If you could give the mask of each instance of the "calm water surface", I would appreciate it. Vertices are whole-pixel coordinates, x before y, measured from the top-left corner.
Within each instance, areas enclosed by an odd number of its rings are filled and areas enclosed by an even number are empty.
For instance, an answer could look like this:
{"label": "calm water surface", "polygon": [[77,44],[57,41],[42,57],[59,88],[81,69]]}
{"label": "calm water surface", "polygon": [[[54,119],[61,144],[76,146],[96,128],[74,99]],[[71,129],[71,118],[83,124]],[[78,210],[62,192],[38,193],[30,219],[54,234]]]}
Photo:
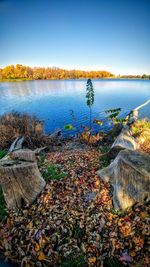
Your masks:
{"label": "calm water surface", "polygon": [[[89,109],[86,105],[86,101],[85,97],[86,93],[86,80],[70,80],[66,81],[62,80],[60,81],[36,81],[14,82],[4,82],[0,83],[0,115],[13,110],[21,112],[26,112],[32,114],[36,114],[40,119],[45,121],[45,131],[50,132],[58,128],[62,128],[63,130],[65,124],[73,124],[78,132],[81,130],[81,125],[85,125],[88,124]],[[150,98],[150,81],[136,80],[93,80],[93,82],[95,93],[95,101],[93,107],[93,117],[105,121],[101,129],[108,128],[108,123],[106,120],[106,116],[104,112],[107,109],[122,107],[122,115],[126,115],[129,111]],[[146,116],[150,118],[150,104],[141,111],[141,117]],[[71,116],[73,110],[75,118]]]}

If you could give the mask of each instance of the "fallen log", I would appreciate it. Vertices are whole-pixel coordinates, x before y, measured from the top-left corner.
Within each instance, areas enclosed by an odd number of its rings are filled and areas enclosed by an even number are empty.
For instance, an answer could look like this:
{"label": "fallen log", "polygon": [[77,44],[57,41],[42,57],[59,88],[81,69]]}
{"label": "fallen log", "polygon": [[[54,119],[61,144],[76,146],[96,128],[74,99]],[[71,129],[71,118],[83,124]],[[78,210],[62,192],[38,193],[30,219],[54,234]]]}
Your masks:
{"label": "fallen log", "polygon": [[136,202],[143,203],[145,200],[150,201],[150,156],[144,154],[136,151],[128,150],[122,150],[115,159],[108,167],[98,171],[98,174],[103,181],[108,182],[112,185],[113,189],[113,203],[115,210],[121,209],[124,210],[129,207],[130,207]]}

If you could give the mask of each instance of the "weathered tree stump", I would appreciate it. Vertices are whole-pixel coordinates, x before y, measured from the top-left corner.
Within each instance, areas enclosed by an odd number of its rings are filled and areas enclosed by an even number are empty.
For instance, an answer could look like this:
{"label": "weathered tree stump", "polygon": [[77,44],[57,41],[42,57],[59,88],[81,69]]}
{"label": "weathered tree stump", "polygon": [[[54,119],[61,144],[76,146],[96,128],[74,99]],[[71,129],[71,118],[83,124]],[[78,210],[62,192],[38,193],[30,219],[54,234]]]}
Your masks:
{"label": "weathered tree stump", "polygon": [[124,149],[134,150],[138,149],[138,144],[136,142],[135,138],[133,137],[131,132],[129,126],[125,126],[127,127],[123,128],[121,132],[116,139],[112,145],[110,151],[108,152],[108,156],[111,158],[115,158],[120,151]]}
{"label": "weathered tree stump", "polygon": [[20,150],[16,150],[12,152],[10,156],[11,156],[12,159],[22,160],[25,161],[29,161],[34,162],[36,161],[36,157],[35,153],[36,155],[35,151],[33,151],[29,149],[18,149]]}
{"label": "weathered tree stump", "polygon": [[21,208],[23,202],[24,203],[28,205],[32,203],[40,193],[44,187],[45,186],[45,182],[40,173],[36,162],[32,162],[20,160],[10,160],[6,159],[8,160],[1,160],[0,163],[0,184],[1,184],[8,210],[9,209],[16,209]]}
{"label": "weathered tree stump", "polygon": [[150,200],[150,156],[140,153],[136,151],[128,150],[122,150],[115,159],[108,167],[98,171],[98,175],[99,175],[101,179],[107,182],[109,181],[113,188],[114,189],[113,194],[113,205],[116,210],[120,209],[124,210],[129,207],[131,207],[134,203],[138,202],[142,203]]}

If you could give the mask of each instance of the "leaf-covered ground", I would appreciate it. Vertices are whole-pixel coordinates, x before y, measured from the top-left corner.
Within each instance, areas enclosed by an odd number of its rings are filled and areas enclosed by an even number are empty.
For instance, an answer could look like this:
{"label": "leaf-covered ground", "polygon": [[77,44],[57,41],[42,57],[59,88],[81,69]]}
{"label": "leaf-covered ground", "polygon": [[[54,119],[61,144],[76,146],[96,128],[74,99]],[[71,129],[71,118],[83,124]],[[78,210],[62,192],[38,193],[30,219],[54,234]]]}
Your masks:
{"label": "leaf-covered ground", "polygon": [[[34,266],[41,267],[48,266],[55,267],[59,266],[64,267],[82,267],[91,266],[99,267],[120,266],[145,267],[150,265],[148,246],[149,229],[148,206],[135,205],[133,209],[125,213],[115,214],[112,208],[111,197],[111,189],[108,184],[101,182],[97,175],[97,171],[100,167],[99,160],[99,152],[95,149],[89,149],[84,150],[78,149],[52,152],[48,154],[41,167],[43,173],[48,166],[56,166],[53,169],[56,179],[48,180],[45,190],[34,204],[30,207],[25,209],[18,215],[14,213],[10,214],[5,222],[0,224],[0,251],[7,259],[23,267],[30,267]],[[59,171],[63,175],[58,175]]]}

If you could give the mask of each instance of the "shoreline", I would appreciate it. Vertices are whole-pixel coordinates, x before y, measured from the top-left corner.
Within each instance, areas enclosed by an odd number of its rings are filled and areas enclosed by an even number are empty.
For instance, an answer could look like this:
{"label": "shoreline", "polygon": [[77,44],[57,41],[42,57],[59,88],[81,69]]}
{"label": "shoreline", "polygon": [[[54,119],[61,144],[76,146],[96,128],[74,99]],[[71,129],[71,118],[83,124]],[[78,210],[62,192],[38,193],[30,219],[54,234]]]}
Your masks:
{"label": "shoreline", "polygon": [[[80,81],[85,80],[85,81],[89,78],[84,78],[72,79],[74,78],[70,79],[28,79],[22,78],[24,79],[0,79],[0,82],[18,82],[33,81],[72,81],[70,80],[76,81]],[[150,79],[146,78],[120,78],[116,77],[110,78],[111,77],[107,77],[103,78],[93,78],[91,79],[96,81],[103,80],[132,80],[130,81],[134,80],[149,81],[150,81]]]}

